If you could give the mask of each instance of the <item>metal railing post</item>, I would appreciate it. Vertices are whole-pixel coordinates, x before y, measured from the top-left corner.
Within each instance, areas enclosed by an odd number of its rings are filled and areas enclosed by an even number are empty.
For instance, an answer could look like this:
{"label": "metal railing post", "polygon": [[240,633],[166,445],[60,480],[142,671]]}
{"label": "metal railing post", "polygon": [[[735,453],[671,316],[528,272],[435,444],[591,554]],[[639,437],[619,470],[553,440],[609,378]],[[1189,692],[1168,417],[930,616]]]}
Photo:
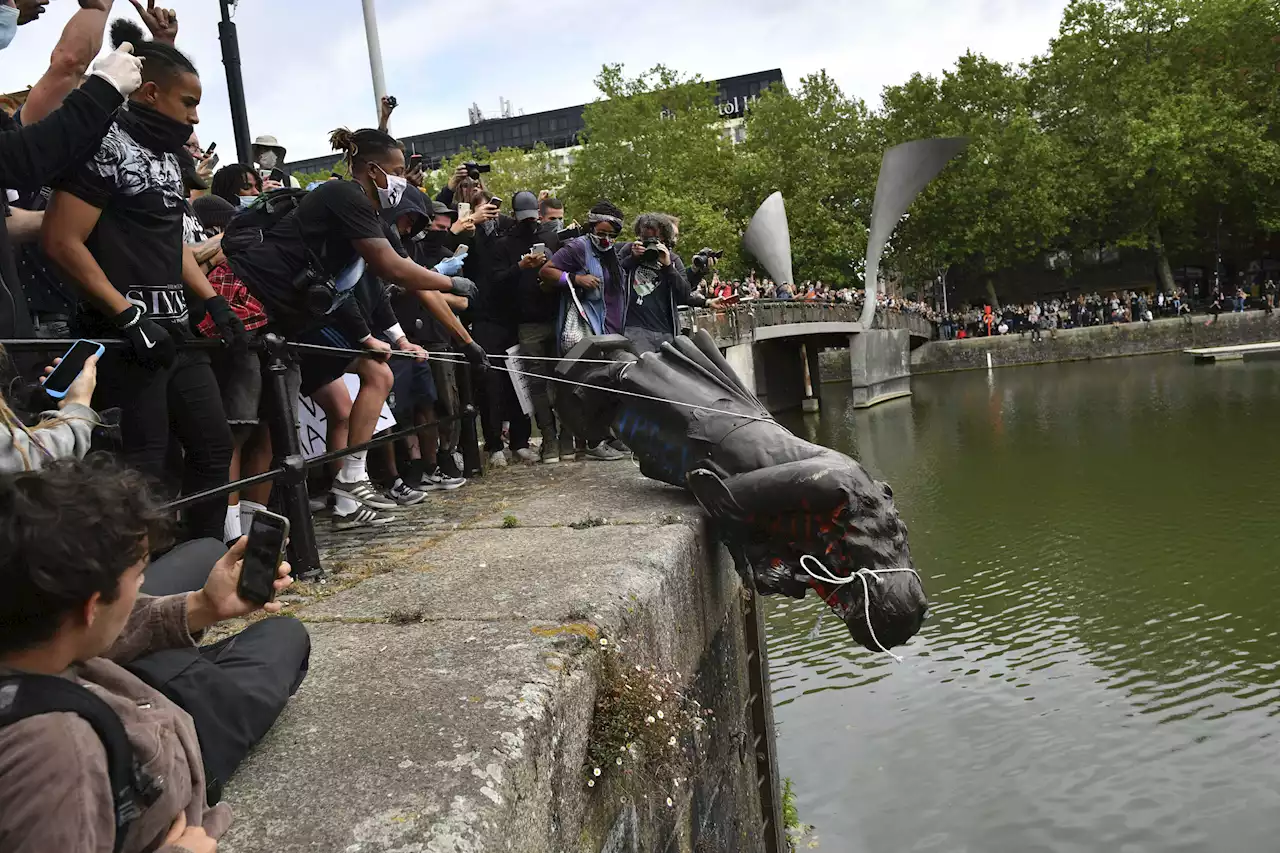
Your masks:
{"label": "metal railing post", "polygon": [[294,404],[289,398],[287,375],[289,368],[286,339],[269,333],[265,338],[268,366],[269,422],[275,463],[286,472],[277,482],[284,513],[290,522],[289,552],[293,575],[304,580],[323,575],[309,503],[306,460],[302,453]]}
{"label": "metal railing post", "polygon": [[469,363],[463,362],[456,366],[455,375],[458,387],[459,404],[463,412],[470,411],[474,413],[460,421],[459,443],[464,462],[464,473],[468,478],[483,476],[476,419],[473,388],[473,366]]}

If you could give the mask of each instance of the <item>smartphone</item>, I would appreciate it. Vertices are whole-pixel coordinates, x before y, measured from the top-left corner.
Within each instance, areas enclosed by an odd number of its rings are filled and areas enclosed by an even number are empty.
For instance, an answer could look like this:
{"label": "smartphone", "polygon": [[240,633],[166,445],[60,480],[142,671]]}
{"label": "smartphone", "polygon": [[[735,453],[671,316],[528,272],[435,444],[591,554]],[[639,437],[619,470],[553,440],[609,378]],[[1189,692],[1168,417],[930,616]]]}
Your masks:
{"label": "smartphone", "polygon": [[94,356],[101,356],[105,350],[104,345],[88,340],[79,340],[62,356],[62,360],[49,376],[44,379],[43,387],[45,392],[54,399],[61,399],[65,397],[70,387],[82,371],[88,359]]}
{"label": "smartphone", "polygon": [[469,246],[465,243],[458,246],[458,247],[454,252],[454,257],[464,257],[468,254],[469,250]]}
{"label": "smartphone", "polygon": [[214,153],[211,157],[207,155],[210,168],[216,168],[220,161],[220,157]]}
{"label": "smartphone", "polygon": [[205,150],[205,156],[207,157],[213,154],[217,147],[217,143],[213,141]]}
{"label": "smartphone", "polygon": [[459,202],[457,206],[459,219],[465,218],[471,215],[472,211],[471,205],[466,202]]}
{"label": "smartphone", "polygon": [[421,154],[412,154],[409,159],[408,166],[408,170],[411,171],[421,166],[422,159],[423,159]]}
{"label": "smartphone", "polygon": [[488,203],[492,205],[496,208],[501,208],[504,201],[501,197],[497,197],[495,196],[490,199]]}
{"label": "smartphone", "polygon": [[547,256],[547,249],[545,243],[537,243],[532,246],[530,253],[532,255],[541,255],[545,257]]}
{"label": "smartphone", "polygon": [[263,510],[257,510],[253,515],[237,592],[242,599],[260,605],[268,603],[274,599],[275,592],[274,585],[279,567],[284,557],[290,526],[288,518]]}

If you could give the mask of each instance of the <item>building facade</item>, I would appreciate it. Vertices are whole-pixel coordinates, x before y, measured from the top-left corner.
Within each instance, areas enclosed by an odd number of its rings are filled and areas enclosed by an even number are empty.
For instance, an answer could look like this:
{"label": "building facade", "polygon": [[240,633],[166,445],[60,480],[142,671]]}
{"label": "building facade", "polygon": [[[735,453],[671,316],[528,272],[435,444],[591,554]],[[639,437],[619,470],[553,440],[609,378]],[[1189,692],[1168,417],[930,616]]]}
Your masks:
{"label": "building facade", "polygon": [[[581,135],[585,129],[584,116],[585,104],[525,115],[486,120],[471,125],[401,138],[408,154],[421,154],[428,168],[435,169],[445,160],[467,147],[483,146],[492,152],[502,148],[520,148],[531,151],[540,142],[566,162],[571,161],[573,152],[581,143]],[[718,80],[717,106],[726,124],[726,131],[738,142],[744,137],[743,120],[751,103],[774,83],[785,84],[780,68]],[[330,171],[340,160],[339,154],[288,163],[285,168],[289,173]]]}

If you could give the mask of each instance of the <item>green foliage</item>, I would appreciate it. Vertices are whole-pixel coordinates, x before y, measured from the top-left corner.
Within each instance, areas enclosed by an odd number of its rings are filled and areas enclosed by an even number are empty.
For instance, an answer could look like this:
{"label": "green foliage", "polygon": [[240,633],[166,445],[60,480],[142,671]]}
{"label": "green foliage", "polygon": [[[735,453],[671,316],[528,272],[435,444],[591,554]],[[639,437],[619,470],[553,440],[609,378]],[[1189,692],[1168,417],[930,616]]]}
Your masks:
{"label": "green foliage", "polygon": [[520,527],[521,524],[517,516],[512,515],[506,515],[503,520],[502,527],[505,529],[512,529]]}
{"label": "green foliage", "polygon": [[724,133],[715,101],[715,87],[696,77],[686,78],[660,65],[632,80],[624,77],[621,66],[605,66],[596,81],[603,97],[585,109],[585,144],[575,157],[565,193],[569,216],[581,220],[592,205],[606,198],[622,209],[629,218],[651,211],[667,212],[680,218],[680,252],[686,260],[703,245],[727,251],[723,265],[731,268],[737,265],[743,222],[735,215],[734,146]]}
{"label": "green foliage", "polygon": [[297,172],[293,173],[292,177],[296,178],[301,187],[305,188],[312,183],[317,182],[321,182],[329,180],[332,174],[336,173],[345,178],[349,176],[349,167],[345,160],[340,160],[332,169],[313,172]]}
{"label": "green foliage", "polygon": [[680,252],[686,260],[703,245],[728,251],[719,268],[730,276],[744,272],[754,262],[741,254],[741,234],[760,203],[775,190],[786,198],[796,277],[859,286],[878,171],[884,150],[900,142],[929,136],[966,136],[970,147],[925,190],[900,224],[884,259],[884,275],[900,279],[906,291],[958,267],[979,278],[1035,259],[1047,252],[1079,252],[1114,245],[1149,248],[1164,285],[1172,284],[1170,257],[1205,264],[1220,240],[1225,253],[1253,259],[1268,236],[1280,231],[1280,5],[1273,0],[1070,0],[1050,49],[1022,67],[1007,66],[968,52],[940,75],[918,74],[884,91],[878,111],[845,94],[825,71],[803,78],[791,93],[780,86],[760,96],[746,116],[746,141],[734,146],[716,107],[714,85],[660,66],[631,78],[617,65],[604,67],[597,80],[601,98],[585,108],[585,141],[568,170],[545,150],[463,151],[430,178],[441,186],[457,164],[469,160],[493,164],[485,185],[507,200],[519,189],[556,191],[567,203],[569,218],[581,220],[592,204],[606,197],[632,217],[647,211],[665,211],[681,218]]}
{"label": "green foliage", "polygon": [[509,213],[511,199],[517,191],[528,190],[536,195],[545,189],[556,193],[563,187],[566,180],[566,169],[552,153],[540,142],[531,152],[516,148],[503,148],[491,153],[483,146],[466,148],[444,162],[440,170],[428,177],[433,185],[429,191],[432,196],[445,185],[458,166],[469,162],[491,165],[491,172],[481,175],[485,188],[505,201],[504,209]]}

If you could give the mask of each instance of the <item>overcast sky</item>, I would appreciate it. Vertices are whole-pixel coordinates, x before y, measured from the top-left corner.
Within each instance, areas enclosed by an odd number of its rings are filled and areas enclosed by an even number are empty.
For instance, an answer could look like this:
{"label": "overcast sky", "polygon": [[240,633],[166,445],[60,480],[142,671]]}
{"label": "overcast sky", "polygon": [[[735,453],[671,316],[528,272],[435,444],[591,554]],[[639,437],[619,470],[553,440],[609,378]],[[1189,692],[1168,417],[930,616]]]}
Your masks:
{"label": "overcast sky", "polygon": [[[431,0],[376,0],[389,91],[401,101],[391,130],[402,137],[467,124],[467,105],[476,101],[488,115],[496,115],[500,96],[529,113],[587,102],[597,96],[592,81],[603,63],[622,63],[634,74],[659,63],[711,80],[778,67],[792,87],[803,76],[825,67],[845,91],[876,104],[882,87],[903,81],[915,71],[940,72],[968,48],[1003,62],[1019,62],[1047,49],[1067,0],[650,0],[646,3],[492,0],[476,4]],[[252,134],[276,134],[293,160],[328,154],[327,132],[336,126],[366,127],[376,120],[360,0],[242,0],[236,13]],[[217,140],[226,163],[234,149],[217,28],[218,0],[167,0],[179,13],[179,46],[195,60],[205,86],[199,134],[204,144]],[[21,28],[12,46],[0,54],[0,91],[11,92],[33,84],[47,66],[49,53],[77,5],[73,0],[54,0],[41,20]],[[114,16],[136,17],[129,0],[116,0]]]}

